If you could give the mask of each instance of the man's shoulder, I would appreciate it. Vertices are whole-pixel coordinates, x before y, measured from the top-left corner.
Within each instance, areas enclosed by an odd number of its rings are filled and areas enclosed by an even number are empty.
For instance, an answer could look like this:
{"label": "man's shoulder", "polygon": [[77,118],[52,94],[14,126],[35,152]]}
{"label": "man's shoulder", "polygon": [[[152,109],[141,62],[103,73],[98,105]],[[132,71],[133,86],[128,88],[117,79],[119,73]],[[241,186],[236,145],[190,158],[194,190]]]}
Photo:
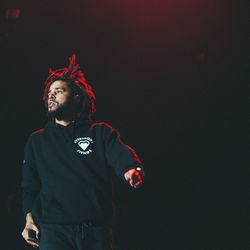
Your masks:
{"label": "man's shoulder", "polygon": [[97,127],[100,128],[98,127],[103,128],[112,128],[112,126],[105,122],[96,122],[92,124],[93,127]]}
{"label": "man's shoulder", "polygon": [[31,133],[31,136],[39,135],[43,133],[45,129],[43,128],[38,130],[37,130]]}
{"label": "man's shoulder", "polygon": [[43,134],[45,129],[43,128],[38,130],[37,130],[33,132],[30,134],[30,138],[33,138],[31,139],[36,138],[42,135]]}
{"label": "man's shoulder", "polygon": [[101,130],[105,132],[111,132],[115,130],[111,125],[105,122],[96,122],[92,124],[92,127],[96,129]]}
{"label": "man's shoulder", "polygon": [[98,131],[103,135],[106,137],[111,135],[114,136],[118,136],[118,137],[120,136],[120,132],[115,128],[113,127],[109,124],[105,122],[97,122],[99,123],[95,123],[91,126],[95,126],[96,130],[97,131]]}
{"label": "man's shoulder", "polygon": [[44,130],[45,129],[41,129],[37,130],[33,132],[29,135],[26,143],[26,147],[27,147],[31,146],[34,142],[38,140],[39,137],[43,134]]}

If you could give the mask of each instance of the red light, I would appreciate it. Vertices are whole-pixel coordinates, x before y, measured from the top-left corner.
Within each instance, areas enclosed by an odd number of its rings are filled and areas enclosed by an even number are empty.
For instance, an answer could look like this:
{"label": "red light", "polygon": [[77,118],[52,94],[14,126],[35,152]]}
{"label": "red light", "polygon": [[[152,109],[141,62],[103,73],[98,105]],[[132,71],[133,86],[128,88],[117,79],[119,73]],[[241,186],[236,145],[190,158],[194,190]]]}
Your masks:
{"label": "red light", "polygon": [[5,11],[5,19],[8,20],[15,20],[19,19],[20,15],[20,9],[18,8],[6,8]]}

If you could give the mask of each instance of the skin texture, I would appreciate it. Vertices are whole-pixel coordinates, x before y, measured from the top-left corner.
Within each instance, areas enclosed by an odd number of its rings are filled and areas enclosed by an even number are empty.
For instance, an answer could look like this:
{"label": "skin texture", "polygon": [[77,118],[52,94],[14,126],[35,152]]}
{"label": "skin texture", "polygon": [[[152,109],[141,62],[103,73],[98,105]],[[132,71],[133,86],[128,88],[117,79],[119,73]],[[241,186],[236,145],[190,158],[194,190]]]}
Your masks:
{"label": "skin texture", "polygon": [[124,177],[126,180],[132,187],[137,188],[142,184],[142,178],[144,175],[144,173],[142,169],[140,170],[132,169],[128,171],[124,174]]}
{"label": "skin texture", "polygon": [[[77,95],[73,96],[71,89],[70,89],[65,81],[58,80],[51,84],[51,85],[48,92],[48,97],[47,101],[48,107],[48,113],[56,113],[60,108],[62,112],[59,114],[55,114],[55,121],[60,124],[66,126],[73,120],[74,120],[77,114],[76,113],[76,107],[79,101],[79,96]],[[62,111],[62,107],[64,108]]]}
{"label": "skin texture", "polygon": [[[55,115],[51,116],[55,118],[55,122],[64,126],[68,125],[77,117],[76,110],[77,105],[79,102],[79,96],[77,95],[73,96],[72,92],[65,81],[58,80],[53,82],[50,87],[48,93],[48,97],[47,101],[48,107],[48,113],[52,114],[52,111]],[[26,222],[25,227],[23,230],[22,235],[26,242],[36,248],[40,246],[36,242],[38,238],[39,233],[39,229],[34,223],[31,213],[27,213],[26,218]],[[144,175],[143,169],[131,169],[124,174],[124,177],[131,187],[138,188],[142,183],[142,178]],[[34,230],[36,233],[36,239],[29,237],[28,232],[30,230]],[[57,113],[58,109],[61,112]]]}
{"label": "skin texture", "polygon": [[[26,222],[24,230],[22,232],[22,236],[28,244],[32,245],[34,249],[35,248],[39,247],[39,246],[36,242],[38,238],[39,232],[38,228],[37,227],[34,223],[32,216],[32,214],[31,213],[27,213],[26,218]],[[29,237],[28,232],[30,230],[34,230],[36,233],[36,239],[34,238]]]}

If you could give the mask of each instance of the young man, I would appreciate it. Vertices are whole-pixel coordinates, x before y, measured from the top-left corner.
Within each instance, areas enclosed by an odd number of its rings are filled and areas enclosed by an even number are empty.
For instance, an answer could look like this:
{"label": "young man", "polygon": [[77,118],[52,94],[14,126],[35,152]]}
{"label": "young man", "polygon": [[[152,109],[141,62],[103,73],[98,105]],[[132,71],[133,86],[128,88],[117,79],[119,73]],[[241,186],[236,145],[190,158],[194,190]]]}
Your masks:
{"label": "young man", "polygon": [[[75,55],[73,55],[68,68],[60,69],[54,71],[50,70],[50,75],[45,84],[44,99],[49,120],[45,128],[35,132],[29,137],[25,150],[22,177],[23,201],[23,209],[26,219],[26,224],[22,234],[23,238],[34,247],[38,247],[42,250],[90,250],[109,250],[114,249],[112,238],[111,223],[113,211],[112,204],[112,182],[111,177],[113,172],[135,188],[140,187],[144,173],[142,165],[134,150],[122,142],[118,132],[106,123],[95,123],[90,119],[95,110],[94,101],[95,97],[90,86],[86,81],[79,65],[75,65]],[[30,235],[31,230],[35,231],[35,236]]]}

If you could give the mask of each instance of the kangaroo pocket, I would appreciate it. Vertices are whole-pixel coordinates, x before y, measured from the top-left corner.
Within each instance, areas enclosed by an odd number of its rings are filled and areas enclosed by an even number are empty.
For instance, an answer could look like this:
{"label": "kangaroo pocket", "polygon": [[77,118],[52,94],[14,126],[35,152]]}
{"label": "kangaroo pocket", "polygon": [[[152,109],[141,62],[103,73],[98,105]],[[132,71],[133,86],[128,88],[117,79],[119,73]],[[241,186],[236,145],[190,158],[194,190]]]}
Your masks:
{"label": "kangaroo pocket", "polygon": [[102,213],[93,206],[93,201],[89,197],[89,193],[88,195],[82,190],[77,189],[73,192],[69,192],[69,189],[61,186],[60,191],[58,189],[48,190],[44,190],[41,194],[42,217],[44,221],[49,222],[61,222],[87,220],[94,217],[102,215]]}
{"label": "kangaroo pocket", "polygon": [[53,219],[62,218],[65,212],[62,205],[57,201],[56,196],[52,193],[54,192],[42,192],[41,195],[41,201],[42,213],[42,217],[45,219]]}

